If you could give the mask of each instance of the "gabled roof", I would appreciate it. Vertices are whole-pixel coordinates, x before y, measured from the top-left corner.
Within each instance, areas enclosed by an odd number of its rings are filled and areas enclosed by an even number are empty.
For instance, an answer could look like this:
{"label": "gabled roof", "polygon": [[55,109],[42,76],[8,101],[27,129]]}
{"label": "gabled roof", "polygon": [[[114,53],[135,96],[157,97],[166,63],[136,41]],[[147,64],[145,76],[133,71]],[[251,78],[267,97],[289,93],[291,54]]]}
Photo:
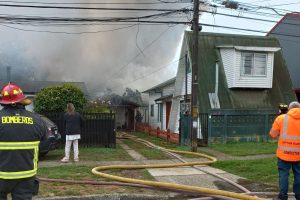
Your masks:
{"label": "gabled roof", "polygon": [[[289,17],[296,18],[300,19],[300,13],[288,13],[280,19],[275,25],[267,34],[268,37],[278,26],[280,24],[287,18]],[[293,25],[292,22],[291,25]],[[296,25],[298,24],[293,24]]]}
{"label": "gabled roof", "polygon": [[173,78],[172,78],[166,81],[151,88],[142,92],[143,93],[148,93],[152,91],[161,91],[162,89],[163,88],[168,85],[173,84],[175,83],[176,77],[175,77]]}
{"label": "gabled roof", "polygon": [[[85,95],[85,96],[89,96],[85,83],[81,82],[66,82],[48,81],[31,81],[23,80],[19,80],[17,81],[11,81],[13,82],[20,86],[25,94],[31,94],[33,95],[37,93],[42,89],[49,86],[60,85],[67,83],[74,85],[81,89]],[[0,81],[0,87],[2,88],[8,82],[4,81]]]}
{"label": "gabled roof", "polygon": [[[200,32],[198,42],[199,46],[198,61],[198,92],[199,110],[202,112],[207,112],[210,108],[210,104],[208,94],[215,91],[215,64],[218,59],[219,61],[219,85],[218,93],[221,109],[272,109],[277,108],[280,102],[289,102],[296,99],[295,94],[292,89],[292,85],[288,71],[282,55],[281,51],[275,52],[274,56],[273,87],[270,89],[256,89],[242,88],[228,89],[227,82],[220,52],[217,46],[231,45],[232,46],[238,46],[271,47],[280,48],[278,40],[272,37],[228,34],[210,33]],[[189,55],[191,55],[193,48],[192,32],[186,30],[183,42],[183,48],[181,53],[181,57],[188,51]],[[184,66],[184,63],[179,63],[179,66]]]}
{"label": "gabled roof", "polygon": [[174,94],[170,94],[170,95],[163,96],[154,100],[156,102],[161,101],[168,100],[172,99],[173,95]]}

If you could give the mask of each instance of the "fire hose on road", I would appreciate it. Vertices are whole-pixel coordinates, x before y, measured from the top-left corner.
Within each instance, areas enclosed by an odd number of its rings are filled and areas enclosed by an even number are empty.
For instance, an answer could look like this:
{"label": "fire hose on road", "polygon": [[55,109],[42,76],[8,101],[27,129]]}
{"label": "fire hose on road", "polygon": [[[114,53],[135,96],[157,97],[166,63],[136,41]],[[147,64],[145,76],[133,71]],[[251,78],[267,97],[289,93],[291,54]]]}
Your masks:
{"label": "fire hose on road", "polygon": [[[145,140],[140,139],[133,136],[130,136],[126,134],[120,134],[119,138],[127,139],[131,139],[144,144],[150,147],[154,148],[158,148],[165,152],[183,154],[187,154],[197,156],[208,159],[208,161],[194,162],[188,162],[172,164],[161,164],[139,165],[115,165],[99,166],[92,169],[92,173],[99,176],[117,181],[148,186],[177,190],[181,190],[189,192],[211,195],[215,195],[232,198],[238,199],[249,200],[255,200],[262,199],[257,197],[248,195],[247,194],[237,193],[221,190],[216,189],[212,189],[201,187],[186,185],[171,183],[152,181],[128,178],[109,174],[103,172],[104,170],[117,169],[138,169],[157,168],[180,167],[185,166],[204,165],[208,165],[216,162],[216,158],[200,153],[196,152],[178,151],[159,147]],[[241,189],[244,189],[244,193],[251,193],[242,187],[238,187]]]}

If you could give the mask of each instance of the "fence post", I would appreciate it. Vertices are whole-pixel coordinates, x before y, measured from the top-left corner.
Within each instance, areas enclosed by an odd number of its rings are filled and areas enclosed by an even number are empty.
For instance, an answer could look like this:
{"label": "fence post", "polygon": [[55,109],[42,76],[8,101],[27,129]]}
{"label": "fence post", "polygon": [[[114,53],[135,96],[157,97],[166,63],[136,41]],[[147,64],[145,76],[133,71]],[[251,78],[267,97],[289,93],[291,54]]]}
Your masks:
{"label": "fence post", "polygon": [[228,126],[227,121],[227,113],[225,113],[224,118],[224,125],[223,129],[224,127],[224,132],[223,143],[227,143],[227,124]]}
{"label": "fence post", "polygon": [[269,126],[268,128],[269,122],[268,124],[269,120],[269,114],[265,114],[265,121],[264,128],[265,132],[264,130],[264,136],[263,141],[267,141],[268,139],[268,135],[269,129],[268,131]]}
{"label": "fence post", "polygon": [[210,114],[208,114],[208,144],[211,144],[212,136],[212,123],[211,125],[212,121],[212,115]]}

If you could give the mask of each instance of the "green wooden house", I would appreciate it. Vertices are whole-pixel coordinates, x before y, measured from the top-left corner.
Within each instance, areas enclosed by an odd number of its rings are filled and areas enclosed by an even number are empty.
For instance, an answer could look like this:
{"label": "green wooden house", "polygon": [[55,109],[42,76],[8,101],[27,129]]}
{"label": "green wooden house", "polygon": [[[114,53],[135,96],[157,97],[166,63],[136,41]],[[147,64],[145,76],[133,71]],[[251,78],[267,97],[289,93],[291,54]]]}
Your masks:
{"label": "green wooden house", "polygon": [[[199,36],[198,45],[199,49],[198,60],[198,101],[200,113],[207,113],[210,117],[215,113],[222,115],[244,113],[262,113],[267,112],[272,113],[276,113],[279,103],[288,103],[297,99],[292,87],[292,84],[288,69],[282,54],[281,48],[277,39],[272,37],[229,34],[209,33],[199,32]],[[191,83],[192,49],[193,40],[191,31],[186,31],[182,45],[180,60],[178,67],[172,104],[169,127],[171,131],[178,130],[180,115],[183,110],[180,105],[186,105],[190,100]],[[207,124],[201,123],[199,118],[199,129],[198,138],[202,138],[205,131],[209,130],[213,134],[213,127],[207,128]],[[218,132],[226,132],[235,133],[240,132],[233,127],[225,130],[223,126]],[[263,122],[256,121],[257,117],[249,124],[258,124]],[[264,135],[267,130],[264,126]],[[233,121],[235,119],[229,118]]]}

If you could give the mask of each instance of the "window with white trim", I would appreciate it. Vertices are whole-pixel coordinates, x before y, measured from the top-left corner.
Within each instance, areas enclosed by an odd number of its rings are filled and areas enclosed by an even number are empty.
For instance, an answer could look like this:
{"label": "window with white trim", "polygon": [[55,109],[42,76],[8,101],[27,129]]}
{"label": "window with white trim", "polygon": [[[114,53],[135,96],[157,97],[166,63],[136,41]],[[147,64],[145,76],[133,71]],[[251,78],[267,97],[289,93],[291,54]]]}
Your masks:
{"label": "window with white trim", "polygon": [[242,63],[241,67],[242,67],[241,71],[241,75],[250,76],[266,76],[267,66],[267,53],[246,52],[245,52],[242,52]]}
{"label": "window with white trim", "polygon": [[150,116],[153,117],[154,115],[154,104],[151,104],[150,109]]}

